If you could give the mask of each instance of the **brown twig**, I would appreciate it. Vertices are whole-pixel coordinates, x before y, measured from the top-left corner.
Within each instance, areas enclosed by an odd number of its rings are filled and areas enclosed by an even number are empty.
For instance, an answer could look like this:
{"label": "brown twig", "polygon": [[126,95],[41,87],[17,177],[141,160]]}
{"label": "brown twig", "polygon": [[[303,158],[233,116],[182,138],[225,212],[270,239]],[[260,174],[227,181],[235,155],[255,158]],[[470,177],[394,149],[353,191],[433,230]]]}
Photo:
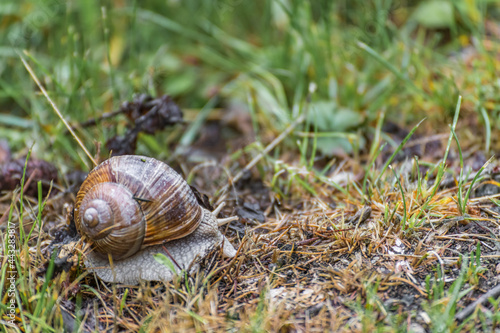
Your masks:
{"label": "brown twig", "polygon": [[175,261],[174,257],[173,257],[165,246],[162,246],[163,249],[168,256],[169,258],[177,267],[178,268],[182,271],[184,269]]}
{"label": "brown twig", "polygon": [[475,301],[458,313],[456,314],[455,319],[459,322],[463,321],[465,319],[474,312],[477,307],[481,305],[483,305],[487,302],[489,298],[495,298],[495,299],[500,296],[500,284],[499,284],[485,293]]}
{"label": "brown twig", "polygon": [[224,201],[227,196],[226,192],[232,184],[235,184],[245,173],[251,169],[266,155],[272,150],[293,131],[297,126],[303,122],[305,118],[305,114],[302,114],[286,129],[268,145],[267,145],[265,149],[253,159],[241,170],[224,186],[217,193],[224,193],[218,202]]}

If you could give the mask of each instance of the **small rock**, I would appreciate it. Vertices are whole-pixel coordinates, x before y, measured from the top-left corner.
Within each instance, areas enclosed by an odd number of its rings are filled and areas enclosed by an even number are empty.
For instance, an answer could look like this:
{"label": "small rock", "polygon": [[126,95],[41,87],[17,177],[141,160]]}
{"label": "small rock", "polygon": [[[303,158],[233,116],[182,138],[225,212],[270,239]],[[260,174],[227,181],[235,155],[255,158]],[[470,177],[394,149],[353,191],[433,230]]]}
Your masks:
{"label": "small rock", "polygon": [[475,191],[475,197],[479,197],[488,196],[494,195],[500,193],[500,187],[494,184],[490,184],[488,183],[486,184],[481,184]]}
{"label": "small rock", "polygon": [[430,324],[431,322],[431,320],[429,316],[426,312],[422,311],[419,314],[419,315],[423,321],[427,324]]}
{"label": "small rock", "polygon": [[408,332],[415,333],[424,333],[426,332],[425,328],[420,325],[416,323],[411,323],[408,329]]}
{"label": "small rock", "polygon": [[240,217],[244,219],[251,220],[256,220],[262,223],[263,222],[265,221],[265,217],[258,204],[252,204],[247,202],[243,204],[243,206],[238,208],[236,212],[236,214]]}

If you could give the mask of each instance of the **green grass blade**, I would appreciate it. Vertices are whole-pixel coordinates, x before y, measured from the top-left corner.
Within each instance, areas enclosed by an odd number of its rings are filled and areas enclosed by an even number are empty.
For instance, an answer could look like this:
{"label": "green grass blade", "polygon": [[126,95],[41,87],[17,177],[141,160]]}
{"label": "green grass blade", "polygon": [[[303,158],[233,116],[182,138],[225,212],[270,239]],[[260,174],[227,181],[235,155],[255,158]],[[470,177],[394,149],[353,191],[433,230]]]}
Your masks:
{"label": "green grass blade", "polygon": [[54,249],[51,256],[47,270],[46,274],[45,281],[39,294],[39,301],[38,299],[37,305],[33,313],[35,317],[40,317],[44,308],[45,304],[45,299],[46,295],[45,295],[54,272],[54,266],[55,266],[54,262],[57,257],[57,249]]}
{"label": "green grass blade", "polygon": [[156,261],[165,266],[174,274],[177,274],[177,271],[174,264],[171,259],[166,256],[162,253],[158,253],[153,256]]}
{"label": "green grass blade", "polygon": [[377,184],[387,168],[391,163],[395,157],[402,149],[406,143],[412,136],[416,130],[425,119],[424,117],[418,124],[414,126],[410,132],[398,146],[397,148],[385,164],[376,180],[375,180],[374,184]]}
{"label": "green grass blade", "polygon": [[377,52],[365,43],[358,41],[356,45],[361,49],[378,61],[394,74],[399,79],[403,81],[414,91],[424,96],[428,95],[422,90],[415,85],[413,81],[411,81],[408,77],[403,74],[392,64],[383,57]]}
{"label": "green grass blade", "polygon": [[393,166],[389,166],[389,167],[392,171],[396,179],[398,185],[401,192],[402,199],[403,203],[403,218],[401,222],[401,225],[403,232],[405,229],[407,217],[407,209],[405,197],[405,194],[398,175],[392,167]]}
{"label": "green grass blade", "polygon": [[485,109],[484,107],[480,107],[480,112],[483,118],[485,131],[485,151],[488,152],[490,151],[491,137],[491,126],[488,114]]}
{"label": "green grass blade", "polygon": [[455,132],[456,126],[457,125],[460,112],[461,102],[463,97],[459,95],[456,106],[453,120],[449,137],[445,151],[445,154],[442,160],[445,164],[447,159],[453,138],[453,132]]}

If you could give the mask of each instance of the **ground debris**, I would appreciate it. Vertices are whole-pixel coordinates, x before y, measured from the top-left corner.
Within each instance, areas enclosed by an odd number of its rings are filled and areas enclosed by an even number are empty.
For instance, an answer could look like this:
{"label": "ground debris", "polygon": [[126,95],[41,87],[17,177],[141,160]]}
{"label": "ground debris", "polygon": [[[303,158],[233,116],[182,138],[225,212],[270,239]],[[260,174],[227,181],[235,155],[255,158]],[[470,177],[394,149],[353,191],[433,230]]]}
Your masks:
{"label": "ground debris", "polygon": [[349,219],[347,223],[349,224],[353,224],[358,225],[363,223],[370,217],[372,212],[372,208],[369,206],[364,206],[359,210],[358,210],[354,216]]}
{"label": "ground debris", "polygon": [[[170,96],[164,95],[158,98],[154,98],[145,94],[141,94],[135,98],[132,102],[124,102],[118,111],[110,113],[107,117],[113,116],[119,114],[125,114],[130,122],[127,130],[125,134],[121,136],[116,136],[107,140],[106,147],[109,151],[112,151],[112,156],[131,154],[135,152],[139,133],[153,134],[166,128],[166,127],[174,125],[183,121],[183,113],[177,104],[175,104]],[[92,123],[96,123],[94,119]]]}
{"label": "ground debris", "polygon": [[[31,157],[26,162],[26,156],[21,157],[12,160],[8,150],[3,149],[2,152],[4,160],[0,162],[0,191],[11,191],[20,186],[25,166],[26,164],[25,185],[24,193],[29,196],[38,197],[38,182],[42,182],[42,197],[46,196],[51,188],[51,182],[57,182],[58,178],[58,170],[54,165],[47,161]],[[54,194],[58,191],[54,190],[51,194]]]}
{"label": "ground debris", "polygon": [[263,212],[260,209],[260,204],[256,203],[245,202],[242,206],[237,209],[237,215],[243,219],[248,220],[255,220],[261,223],[265,221],[265,217]]}

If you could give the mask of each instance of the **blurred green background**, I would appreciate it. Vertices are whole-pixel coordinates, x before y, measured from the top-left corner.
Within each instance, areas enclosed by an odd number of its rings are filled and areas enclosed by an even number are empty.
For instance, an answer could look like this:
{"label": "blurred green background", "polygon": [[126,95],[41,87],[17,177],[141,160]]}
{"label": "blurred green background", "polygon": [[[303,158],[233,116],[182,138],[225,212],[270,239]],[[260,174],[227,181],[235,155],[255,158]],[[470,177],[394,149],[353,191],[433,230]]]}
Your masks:
{"label": "blurred green background", "polygon": [[[330,156],[341,151],[349,153],[364,151],[380,115],[402,126],[411,126],[426,116],[430,131],[448,123],[459,93],[465,97],[463,106],[481,134],[500,127],[498,116],[498,50],[500,7],[498,1],[475,0],[439,1],[342,0],[338,1],[254,1],[232,0],[206,1],[64,1],[60,0],[26,1],[3,0],[0,6],[0,138],[7,138],[13,151],[23,150],[35,143],[34,150],[38,156],[70,166],[80,162],[82,154],[27,73],[16,53],[26,51],[28,60],[67,119],[73,124],[114,110],[138,93],[148,93],[154,96],[170,94],[183,109],[193,110],[194,114],[207,105],[222,109],[235,102],[251,114],[257,140],[276,136],[307,109],[308,119],[302,131],[316,131],[319,153]],[[123,122],[117,121],[116,126],[99,126],[77,132],[88,148],[95,154],[95,141],[102,142],[117,133],[123,133]],[[165,147],[166,133],[142,138],[139,152],[163,157],[171,153]],[[491,150],[496,140],[489,134],[482,142],[482,149]],[[183,134],[180,130],[174,137],[179,140]]]}

